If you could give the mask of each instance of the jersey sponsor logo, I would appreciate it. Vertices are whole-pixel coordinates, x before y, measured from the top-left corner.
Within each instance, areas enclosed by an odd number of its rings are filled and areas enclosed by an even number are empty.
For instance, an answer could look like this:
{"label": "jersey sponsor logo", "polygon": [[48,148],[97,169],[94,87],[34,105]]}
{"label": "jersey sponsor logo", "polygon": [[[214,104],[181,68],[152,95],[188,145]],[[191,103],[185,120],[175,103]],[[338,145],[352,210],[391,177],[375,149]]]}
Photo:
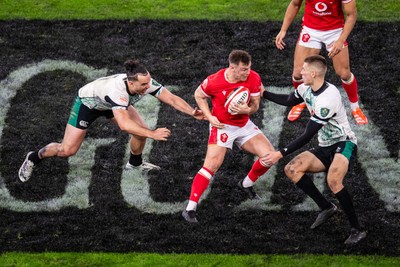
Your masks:
{"label": "jersey sponsor logo", "polygon": [[319,2],[315,4],[315,9],[319,12],[324,12],[326,11],[328,7],[325,3]]}
{"label": "jersey sponsor logo", "polygon": [[303,34],[301,38],[303,42],[308,42],[310,39],[311,38],[309,34],[308,33],[304,33],[306,34]]}
{"label": "jersey sponsor logo", "polygon": [[321,108],[320,111],[321,116],[324,117],[325,117],[329,114],[330,110],[327,108]]}
{"label": "jersey sponsor logo", "polygon": [[228,139],[228,135],[225,133],[224,133],[220,135],[220,140],[224,143],[226,143]]}
{"label": "jersey sponsor logo", "polygon": [[80,120],[79,123],[80,126],[87,128],[88,126],[88,122],[83,120]]}
{"label": "jersey sponsor logo", "polygon": [[315,5],[315,10],[317,11],[313,11],[313,15],[314,14],[317,16],[323,16],[332,15],[332,12],[329,11],[325,11],[329,8],[328,7],[325,3],[319,2]]}

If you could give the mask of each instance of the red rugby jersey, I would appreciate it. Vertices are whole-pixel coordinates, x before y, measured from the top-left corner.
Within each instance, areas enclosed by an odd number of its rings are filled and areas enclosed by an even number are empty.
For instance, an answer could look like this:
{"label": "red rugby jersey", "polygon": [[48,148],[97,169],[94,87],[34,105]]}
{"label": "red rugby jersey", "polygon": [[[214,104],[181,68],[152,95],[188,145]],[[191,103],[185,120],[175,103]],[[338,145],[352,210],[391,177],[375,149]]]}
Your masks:
{"label": "red rugby jersey", "polygon": [[348,3],[353,0],[306,0],[305,9],[303,19],[303,25],[310,28],[317,30],[323,30],[321,31],[331,30],[335,29],[342,28],[344,24],[344,15],[342,7],[342,3]]}
{"label": "red rugby jersey", "polygon": [[245,125],[249,119],[249,115],[245,114],[232,115],[228,113],[224,106],[226,99],[230,92],[237,88],[241,86],[247,87],[250,91],[250,96],[256,96],[260,95],[260,89],[262,84],[261,79],[258,73],[252,70],[251,70],[247,80],[243,82],[233,83],[228,82],[225,76],[226,68],[225,68],[207,77],[200,85],[202,90],[205,95],[211,98],[212,104],[212,115],[218,118],[218,120],[222,123],[241,127]]}

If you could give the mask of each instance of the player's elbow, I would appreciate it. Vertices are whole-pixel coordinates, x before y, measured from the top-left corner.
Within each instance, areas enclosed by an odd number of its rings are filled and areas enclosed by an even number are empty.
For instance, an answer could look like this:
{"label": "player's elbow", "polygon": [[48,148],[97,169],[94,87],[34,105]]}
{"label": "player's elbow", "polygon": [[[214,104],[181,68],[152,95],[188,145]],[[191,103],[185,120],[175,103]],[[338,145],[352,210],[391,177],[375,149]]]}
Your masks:
{"label": "player's elbow", "polygon": [[354,11],[346,13],[346,21],[356,22],[358,15],[356,10],[354,10]]}

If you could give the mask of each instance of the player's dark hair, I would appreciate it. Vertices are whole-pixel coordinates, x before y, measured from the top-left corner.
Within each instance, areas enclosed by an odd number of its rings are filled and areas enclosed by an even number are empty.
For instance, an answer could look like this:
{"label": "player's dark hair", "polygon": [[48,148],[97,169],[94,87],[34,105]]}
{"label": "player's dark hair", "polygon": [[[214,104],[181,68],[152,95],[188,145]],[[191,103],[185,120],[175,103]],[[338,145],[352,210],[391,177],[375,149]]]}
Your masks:
{"label": "player's dark hair", "polygon": [[238,65],[241,62],[246,65],[249,65],[251,62],[251,55],[247,52],[243,50],[233,50],[229,55],[229,63],[232,64]]}
{"label": "player's dark hair", "polygon": [[127,79],[133,81],[137,81],[138,79],[138,75],[142,75],[144,76],[148,75],[148,71],[139,61],[139,60],[130,59],[126,61],[125,60],[124,66],[126,70],[127,75]]}
{"label": "player's dark hair", "polygon": [[305,58],[304,62],[310,65],[312,65],[316,67],[321,70],[321,71],[324,76],[327,70],[327,62],[325,58],[323,56],[319,55],[312,55],[314,56],[310,56],[306,58]]}

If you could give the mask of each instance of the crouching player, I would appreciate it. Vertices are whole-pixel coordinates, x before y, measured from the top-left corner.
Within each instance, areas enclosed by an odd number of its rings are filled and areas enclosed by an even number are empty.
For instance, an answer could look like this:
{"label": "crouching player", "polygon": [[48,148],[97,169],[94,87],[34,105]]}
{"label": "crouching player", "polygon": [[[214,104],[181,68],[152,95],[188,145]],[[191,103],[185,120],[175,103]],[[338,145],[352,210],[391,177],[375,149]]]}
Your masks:
{"label": "crouching player", "polygon": [[348,218],[351,227],[350,236],[345,240],[345,244],[351,245],[357,243],[366,237],[367,233],[362,231],[353,205],[352,198],[344,186],[343,181],[351,162],[355,158],[357,149],[357,141],[355,135],[350,127],[344,106],[338,89],[333,85],[325,81],[327,66],[325,58],[318,55],[306,57],[301,72],[302,78],[304,82],[292,93],[288,95],[275,94],[267,91],[263,91],[263,98],[270,100],[280,105],[291,106],[304,102],[312,115],[303,134],[283,148],[278,151],[270,153],[261,159],[266,165],[275,164],[280,159],[302,147],[310,141],[317,132],[319,144],[316,148],[303,152],[290,161],[285,167],[285,174],[301,189],[314,200],[321,210],[315,221],[311,226],[311,230],[317,228],[337,212],[337,207],[323,196],[306,173],[327,172],[327,182],[329,187],[334,194]]}

